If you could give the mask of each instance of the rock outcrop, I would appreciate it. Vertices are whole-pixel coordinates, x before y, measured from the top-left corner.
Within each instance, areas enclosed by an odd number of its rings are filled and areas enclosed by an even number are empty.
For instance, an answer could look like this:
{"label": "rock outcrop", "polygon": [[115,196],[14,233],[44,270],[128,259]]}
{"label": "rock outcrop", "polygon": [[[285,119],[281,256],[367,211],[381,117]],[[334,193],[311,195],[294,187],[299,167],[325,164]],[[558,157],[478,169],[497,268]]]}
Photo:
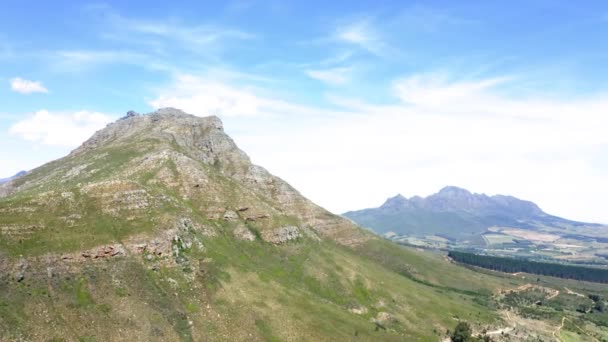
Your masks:
{"label": "rock outcrop", "polygon": [[[175,229],[196,229],[211,239],[220,230],[232,230],[232,236],[240,240],[253,241],[258,237],[273,244],[281,244],[305,237],[331,239],[343,245],[356,245],[372,237],[345,218],[334,215],[310,202],[286,182],[251,162],[249,158],[224,131],[222,121],[215,116],[197,117],[172,108],[167,108],[143,115],[132,112],[101,130],[65,157],[47,164],[0,186],[0,234],[11,243],[21,243],[66,231],[64,244],[82,245],[82,249],[63,254],[67,260],[79,261],[119,257],[128,253],[139,253],[143,255],[166,255],[172,253],[175,245],[189,246],[197,241],[184,240],[186,235],[175,233]],[[106,229],[117,231],[123,237],[121,243],[105,237],[85,239],[92,227],[104,237]],[[51,243],[39,248],[53,254],[55,246]],[[179,228],[175,225],[182,217],[188,217]]]}

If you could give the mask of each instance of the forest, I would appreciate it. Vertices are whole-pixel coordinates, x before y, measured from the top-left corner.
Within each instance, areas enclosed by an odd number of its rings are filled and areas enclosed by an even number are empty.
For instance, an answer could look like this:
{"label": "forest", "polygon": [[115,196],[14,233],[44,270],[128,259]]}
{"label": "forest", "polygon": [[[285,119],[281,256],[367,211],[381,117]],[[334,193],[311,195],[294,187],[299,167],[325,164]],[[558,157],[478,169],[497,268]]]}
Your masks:
{"label": "forest", "polygon": [[570,279],[580,280],[603,283],[608,283],[608,269],[586,267],[554,263],[531,261],[524,259],[520,259],[485,255],[456,251],[449,251],[448,256],[455,261],[461,263],[498,271],[510,273],[521,272]]}

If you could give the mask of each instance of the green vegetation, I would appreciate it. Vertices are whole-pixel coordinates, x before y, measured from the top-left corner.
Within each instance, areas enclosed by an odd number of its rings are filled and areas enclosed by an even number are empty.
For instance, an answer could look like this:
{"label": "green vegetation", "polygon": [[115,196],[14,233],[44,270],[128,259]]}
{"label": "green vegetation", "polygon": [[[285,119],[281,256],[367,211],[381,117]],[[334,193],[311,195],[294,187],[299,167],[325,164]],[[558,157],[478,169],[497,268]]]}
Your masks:
{"label": "green vegetation", "polygon": [[[202,119],[180,115],[156,116],[152,118],[131,118],[112,125],[90,144],[65,158],[33,170],[13,185],[21,186],[15,194],[0,199],[0,339],[36,341],[60,340],[199,341],[204,340],[297,341],[398,341],[409,340],[432,341],[447,338],[456,321],[468,321],[470,336],[506,326],[504,311],[508,310],[521,319],[543,319],[549,326],[537,334],[550,337],[562,314],[570,319],[563,334],[581,335],[579,317],[589,317],[583,327],[599,336],[603,329],[605,288],[564,279],[542,279],[544,286],[560,285],[597,297],[559,296],[546,301],[536,293],[504,294],[526,284],[528,280],[486,270],[472,269],[450,262],[443,252],[411,249],[377,238],[306,200],[286,183],[253,166],[223,132]],[[542,309],[535,306],[538,300],[546,302]],[[585,314],[575,311],[583,303]],[[447,243],[446,239],[434,237],[436,241]],[[285,240],[285,227],[291,236]],[[535,301],[521,299],[529,295]]]}
{"label": "green vegetation", "polygon": [[472,331],[470,326],[467,322],[461,321],[456,326],[451,336],[451,341],[456,342],[466,342],[471,341],[472,337]]}
{"label": "green vegetation", "polygon": [[456,261],[467,264],[508,273],[521,272],[553,276],[563,278],[590,281],[604,283],[608,283],[608,269],[594,268],[552,263],[545,263],[532,261],[521,259],[508,258],[484,255],[455,251],[449,251],[449,257]]}

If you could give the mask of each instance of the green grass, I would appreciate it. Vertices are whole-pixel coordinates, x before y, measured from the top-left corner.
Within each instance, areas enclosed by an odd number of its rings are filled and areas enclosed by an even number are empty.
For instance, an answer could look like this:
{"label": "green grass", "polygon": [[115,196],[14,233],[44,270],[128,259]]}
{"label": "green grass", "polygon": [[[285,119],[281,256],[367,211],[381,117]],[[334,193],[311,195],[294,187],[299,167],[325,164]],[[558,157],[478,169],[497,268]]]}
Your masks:
{"label": "green grass", "polygon": [[255,324],[262,337],[265,341],[272,342],[280,342],[281,340],[280,338],[274,335],[273,334],[269,324],[265,320],[261,319],[257,319],[256,321],[255,319]]}
{"label": "green grass", "polygon": [[[0,274],[0,340],[69,340],[211,341],[238,340],[267,341],[299,340],[308,341],[396,341],[409,340],[436,341],[460,319],[470,321],[475,328],[503,325],[492,294],[499,289],[520,286],[524,281],[508,276],[469,269],[446,261],[442,253],[422,252],[378,239],[373,239],[353,249],[325,240],[319,241],[306,237],[278,246],[262,241],[261,237],[267,230],[290,225],[304,225],[297,213],[306,214],[312,209],[306,201],[298,199],[287,208],[279,200],[281,183],[274,178],[265,190],[254,191],[247,185],[226,175],[249,166],[239,162],[208,165],[198,162],[207,182],[205,188],[186,183],[187,175],[171,159],[125,178],[133,189],[146,189],[153,206],[143,210],[123,210],[114,215],[103,206],[102,192],[87,194],[80,191],[83,185],[117,178],[117,174],[134,167],[135,159],[160,147],[186,153],[177,143],[138,138],[53,162],[31,172],[16,183],[30,187],[12,197],[0,199],[1,226],[18,225],[29,232],[20,236],[0,235],[0,253],[10,266],[24,254],[30,262],[25,280],[17,283],[12,277],[12,267]],[[181,242],[175,243],[181,257],[155,257],[149,261],[139,254],[81,263],[57,261],[63,253],[76,253],[109,243],[120,243],[137,234],[159,237],[158,233],[173,228],[183,216],[217,233],[216,237],[208,237],[193,229],[178,232],[184,237],[202,241],[204,249],[190,248]],[[270,214],[269,218],[246,223],[257,238],[254,242],[236,240],[232,231],[238,223],[207,219],[208,208],[236,209],[249,205],[251,212]],[[394,318],[382,330],[372,321],[382,311]],[[156,183],[158,172],[168,169],[175,179],[170,184]],[[63,177],[80,165],[86,165],[83,172],[70,178]],[[336,218],[332,214],[318,210],[315,214],[319,220]],[[65,190],[74,193],[73,202],[60,196]],[[65,218],[76,213],[81,217],[70,225]],[[47,276],[47,266],[53,269],[53,277]],[[105,195],[112,196],[116,190],[106,189]],[[49,199],[41,194],[54,190]]]}
{"label": "green grass", "polygon": [[[476,271],[446,262],[442,255],[398,246],[382,240],[372,241],[354,251],[327,241],[321,242],[303,239],[296,243],[277,246],[260,241],[250,242],[234,240],[228,226],[217,237],[205,240],[206,251],[184,248],[181,253],[186,257],[185,265],[162,267],[157,271],[148,270],[142,260],[128,258],[116,261],[91,264],[75,275],[54,280],[26,279],[22,284],[0,282],[0,327],[6,327],[15,338],[32,336],[29,331],[39,305],[48,309],[55,318],[36,327],[37,331],[62,331],[64,335],[54,337],[72,340],[85,335],[100,340],[106,332],[121,329],[126,333],[154,338],[190,341],[203,338],[213,340],[253,338],[267,341],[284,340],[297,335],[302,340],[401,340],[406,336],[413,339],[436,340],[459,319],[470,321],[475,327],[501,326],[491,292],[502,287],[514,287],[521,282]],[[557,310],[550,302],[543,308],[533,311],[525,308],[534,298],[523,304],[511,303],[522,308],[521,314],[550,321],[558,321],[565,312]],[[385,330],[377,330],[371,321],[381,310],[395,316],[395,321]],[[363,307],[367,310],[362,315],[351,313],[349,309]],[[563,298],[557,297],[555,307]],[[74,327],[71,331],[67,322]]]}

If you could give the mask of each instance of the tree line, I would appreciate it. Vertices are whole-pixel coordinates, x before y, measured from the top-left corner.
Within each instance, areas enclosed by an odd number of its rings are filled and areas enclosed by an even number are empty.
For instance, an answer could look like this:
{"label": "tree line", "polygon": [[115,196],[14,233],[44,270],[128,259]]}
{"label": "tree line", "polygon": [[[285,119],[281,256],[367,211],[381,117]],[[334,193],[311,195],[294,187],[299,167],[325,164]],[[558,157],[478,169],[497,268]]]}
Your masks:
{"label": "tree line", "polygon": [[554,263],[539,262],[522,259],[484,255],[457,251],[450,251],[447,255],[455,261],[466,264],[508,273],[522,272],[550,276],[562,278],[580,280],[603,283],[608,283],[608,269],[586,267]]}

